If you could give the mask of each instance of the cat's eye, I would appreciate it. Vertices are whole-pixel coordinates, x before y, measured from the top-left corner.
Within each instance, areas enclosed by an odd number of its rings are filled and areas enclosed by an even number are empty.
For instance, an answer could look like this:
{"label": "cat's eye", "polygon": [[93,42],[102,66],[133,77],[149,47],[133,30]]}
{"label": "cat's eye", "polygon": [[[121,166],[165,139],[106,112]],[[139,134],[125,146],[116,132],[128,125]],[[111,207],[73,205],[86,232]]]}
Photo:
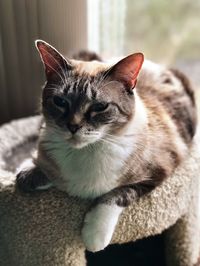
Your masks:
{"label": "cat's eye", "polygon": [[100,112],[104,111],[108,108],[109,104],[107,103],[106,103],[100,102],[102,103],[97,103],[91,106],[91,107],[90,111],[93,112]]}
{"label": "cat's eye", "polygon": [[61,97],[59,96],[54,96],[53,99],[54,104],[59,107],[61,107],[61,108],[66,106],[67,101]]}

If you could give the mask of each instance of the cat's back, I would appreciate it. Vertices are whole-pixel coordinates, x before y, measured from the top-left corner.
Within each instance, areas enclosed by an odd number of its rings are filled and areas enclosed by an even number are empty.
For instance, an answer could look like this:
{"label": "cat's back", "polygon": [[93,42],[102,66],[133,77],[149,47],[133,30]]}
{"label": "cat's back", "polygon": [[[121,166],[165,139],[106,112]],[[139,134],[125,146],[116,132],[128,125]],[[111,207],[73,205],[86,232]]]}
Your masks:
{"label": "cat's back", "polygon": [[196,107],[193,87],[187,76],[178,70],[174,69],[168,69],[164,67],[154,63],[150,61],[145,61],[142,69],[138,79],[137,87],[137,91],[138,95],[142,98],[145,105],[148,110],[150,110],[151,115],[157,118],[156,121],[160,121],[159,117],[166,117],[165,121],[161,121],[167,124],[168,120],[174,123],[182,139],[188,144],[190,143],[195,133],[197,121]]}

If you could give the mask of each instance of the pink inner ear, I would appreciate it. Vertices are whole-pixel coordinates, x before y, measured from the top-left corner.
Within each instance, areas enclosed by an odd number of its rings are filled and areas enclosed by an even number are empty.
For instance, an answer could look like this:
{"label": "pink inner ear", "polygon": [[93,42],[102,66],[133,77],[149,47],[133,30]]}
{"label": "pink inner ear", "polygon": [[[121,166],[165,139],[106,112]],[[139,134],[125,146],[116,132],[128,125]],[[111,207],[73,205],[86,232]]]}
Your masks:
{"label": "pink inner ear", "polygon": [[47,74],[53,73],[54,71],[60,67],[60,64],[58,56],[57,51],[56,51],[51,47],[46,45],[45,43],[39,42],[37,45],[39,51],[41,56],[41,58],[44,63]]}
{"label": "pink inner ear", "polygon": [[125,58],[120,61],[113,67],[113,72],[112,70],[111,74],[114,79],[118,80],[123,83],[130,88],[134,88],[136,84],[137,80],[137,77],[142,66],[144,59],[144,57],[142,53],[135,53],[137,54],[133,54]]}

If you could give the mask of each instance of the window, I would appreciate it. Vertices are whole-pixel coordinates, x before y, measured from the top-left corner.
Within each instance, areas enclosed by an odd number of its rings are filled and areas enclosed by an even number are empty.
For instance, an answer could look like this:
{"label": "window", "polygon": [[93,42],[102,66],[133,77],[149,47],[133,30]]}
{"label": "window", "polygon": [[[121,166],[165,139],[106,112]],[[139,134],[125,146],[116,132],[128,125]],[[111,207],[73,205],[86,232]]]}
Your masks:
{"label": "window", "polygon": [[200,11],[200,1],[182,0],[169,1],[163,0],[142,0],[138,1],[126,0],[88,0],[89,28],[89,47],[94,50],[98,51],[106,56],[117,56],[132,53],[136,51],[143,51],[147,58],[160,62],[171,63],[182,61],[195,61],[200,58],[200,21],[199,17]]}

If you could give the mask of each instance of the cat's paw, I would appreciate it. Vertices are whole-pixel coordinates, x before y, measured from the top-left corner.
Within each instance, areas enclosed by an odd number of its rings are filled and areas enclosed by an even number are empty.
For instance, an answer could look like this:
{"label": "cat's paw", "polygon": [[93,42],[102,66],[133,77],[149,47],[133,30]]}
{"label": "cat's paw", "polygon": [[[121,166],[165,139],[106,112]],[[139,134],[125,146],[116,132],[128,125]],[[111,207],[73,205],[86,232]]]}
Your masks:
{"label": "cat's paw", "polygon": [[30,171],[31,170],[25,170],[20,172],[19,172],[16,177],[16,184],[18,188],[24,192],[29,192],[35,190],[34,184],[32,179],[32,175]]}
{"label": "cat's paw", "polygon": [[118,220],[118,218],[123,208],[119,207],[115,205],[99,204],[86,214],[82,231],[82,235],[83,241],[87,250],[94,252],[99,251],[105,248],[110,242],[112,238],[113,233]]}
{"label": "cat's paw", "polygon": [[32,169],[22,171],[17,174],[16,179],[16,184],[18,188],[24,192],[31,192],[37,190],[43,190],[47,189],[52,186],[52,185],[48,179],[46,177],[39,169],[35,168],[30,168]]}

